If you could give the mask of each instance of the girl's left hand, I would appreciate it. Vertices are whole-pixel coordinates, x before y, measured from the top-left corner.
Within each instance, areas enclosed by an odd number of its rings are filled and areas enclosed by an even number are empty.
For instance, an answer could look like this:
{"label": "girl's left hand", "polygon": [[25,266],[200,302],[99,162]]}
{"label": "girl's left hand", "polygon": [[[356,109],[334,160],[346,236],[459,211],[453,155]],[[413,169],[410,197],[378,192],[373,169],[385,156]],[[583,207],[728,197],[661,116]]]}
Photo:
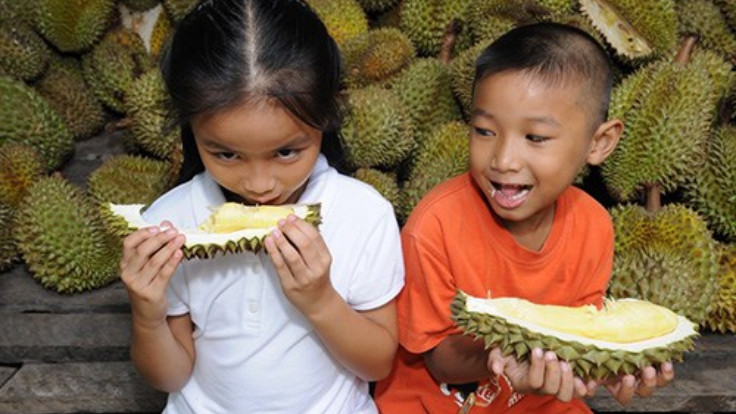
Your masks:
{"label": "girl's left hand", "polygon": [[325,304],[336,297],[337,293],[331,284],[329,274],[332,258],[323,238],[315,227],[294,215],[290,215],[287,219],[279,221],[278,226],[265,240],[265,247],[271,258],[279,276],[282,288],[289,301],[296,307],[309,319],[316,315],[320,310],[325,308]]}

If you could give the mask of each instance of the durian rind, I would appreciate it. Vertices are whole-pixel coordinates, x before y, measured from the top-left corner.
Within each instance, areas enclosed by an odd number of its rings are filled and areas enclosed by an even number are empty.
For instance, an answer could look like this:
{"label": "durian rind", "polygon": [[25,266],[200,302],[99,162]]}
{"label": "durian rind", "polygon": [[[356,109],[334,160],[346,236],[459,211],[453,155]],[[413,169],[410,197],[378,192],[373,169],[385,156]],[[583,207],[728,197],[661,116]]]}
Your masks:
{"label": "durian rind", "polygon": [[120,204],[148,204],[152,202],[168,189],[172,180],[170,176],[171,168],[168,162],[127,154],[120,154],[107,160],[88,175],[87,180],[88,193],[101,204],[111,203]]}
{"label": "durian rind", "polygon": [[350,88],[360,87],[386,80],[401,72],[416,57],[416,53],[410,40],[404,33],[395,28],[379,28],[367,31],[352,38],[345,42],[341,50],[344,61],[346,85]]}
{"label": "durian rind", "polygon": [[[179,233],[185,235],[186,241],[182,249],[183,254],[186,259],[205,259],[212,258],[220,254],[233,254],[247,251],[257,253],[264,249],[264,239],[273,231],[274,227],[247,229],[225,233],[210,233],[197,228],[191,229],[178,229]],[[124,236],[142,228],[158,226],[148,222],[140,215],[146,206],[142,204],[108,204],[107,208],[106,219],[111,230],[120,236]],[[294,214],[316,227],[321,223],[321,204],[303,204],[285,205],[281,207],[291,207]]]}
{"label": "durian rind", "polygon": [[312,7],[323,22],[331,36],[340,48],[349,40],[354,37],[367,32],[369,29],[368,19],[365,12],[357,0],[307,0],[307,3]]}
{"label": "durian rind", "polygon": [[709,0],[689,0],[685,1],[677,1],[677,8],[680,24],[680,31],[685,34],[693,34],[698,36],[699,43],[704,47],[715,51],[732,60],[736,60],[736,38],[729,28],[725,18],[718,6]]}
{"label": "durian rind", "polygon": [[681,361],[684,352],[694,349],[694,340],[698,335],[694,324],[682,316],[678,316],[677,328],[671,333],[658,338],[623,344],[592,339],[560,332],[505,315],[495,310],[491,299],[476,298],[459,291],[451,305],[452,319],[465,333],[483,340],[486,349],[496,346],[500,348],[504,355],[511,355],[520,360],[527,358],[532,349],[539,348],[555,352],[559,358],[569,363],[575,375],[585,379],[604,379],[625,374],[632,374],[647,366],[656,366],[664,362]]}
{"label": "durian rind", "polygon": [[0,203],[0,272],[7,270],[13,266],[19,260],[19,255],[12,232],[13,224],[14,211],[10,206]]}
{"label": "durian rind", "polygon": [[35,0],[38,9],[36,13],[36,25],[39,31],[46,39],[63,52],[79,53],[88,50],[103,35],[111,23],[115,9],[115,2],[111,0]]}
{"label": "durian rind", "polygon": [[711,330],[722,333],[736,333],[736,244],[728,245],[724,244],[719,246],[718,259],[720,266],[719,274],[717,278],[719,282],[717,292],[714,303],[706,320],[706,324]]}
{"label": "durian rind", "polygon": [[33,31],[32,27],[22,21],[6,19],[5,16],[0,15],[0,64],[7,72],[20,79],[30,81],[37,78],[45,69],[51,52],[42,38]]}
{"label": "durian rind", "polygon": [[[455,0],[451,1],[433,0],[403,0],[401,7],[401,15],[400,26],[402,31],[407,34],[417,49],[418,53],[423,56],[435,56],[439,54],[446,31],[453,20],[457,20],[465,26],[465,21],[467,14],[467,9],[471,2],[470,0]],[[464,31],[458,35],[455,50],[460,51],[465,49],[472,44],[472,36]]]}

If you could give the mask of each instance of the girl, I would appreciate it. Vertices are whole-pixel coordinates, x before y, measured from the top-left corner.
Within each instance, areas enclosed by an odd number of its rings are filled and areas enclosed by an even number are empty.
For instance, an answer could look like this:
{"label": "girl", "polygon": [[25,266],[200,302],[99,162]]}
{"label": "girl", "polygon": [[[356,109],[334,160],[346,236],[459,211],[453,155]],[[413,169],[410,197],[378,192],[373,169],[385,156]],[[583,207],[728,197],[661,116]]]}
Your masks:
{"label": "girl", "polygon": [[[131,357],[136,367],[153,386],[170,393],[164,413],[377,413],[366,383],[388,376],[398,342],[394,298],[403,286],[403,267],[398,228],[391,205],[370,187],[339,173],[326,160],[340,161],[338,132],[342,119],[339,98],[340,62],[338,49],[313,11],[300,0],[212,0],[204,2],[181,23],[164,58],[163,72],[170,95],[182,121],[185,158],[182,184],[162,196],[146,212],[146,218],[170,229],[162,231],[158,226],[140,230],[125,238],[120,274],[131,299],[133,326]],[[266,252],[225,255],[214,259],[182,261],[183,236],[175,228],[194,228],[210,214],[209,207],[230,201],[252,204],[322,203],[322,223],[319,230],[293,215],[282,221],[265,242]]]}

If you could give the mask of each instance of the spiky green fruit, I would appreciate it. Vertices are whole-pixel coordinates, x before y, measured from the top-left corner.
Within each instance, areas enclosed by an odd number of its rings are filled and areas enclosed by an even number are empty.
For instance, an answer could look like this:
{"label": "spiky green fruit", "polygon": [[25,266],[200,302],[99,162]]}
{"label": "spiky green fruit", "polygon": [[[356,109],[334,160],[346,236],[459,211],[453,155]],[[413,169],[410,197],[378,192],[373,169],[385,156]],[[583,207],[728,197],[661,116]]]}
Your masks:
{"label": "spiky green fruit", "polygon": [[679,0],[677,3],[677,8],[680,24],[680,31],[685,34],[693,34],[699,36],[699,43],[705,47],[713,50],[732,60],[736,60],[736,36],[731,32],[723,15],[717,5],[709,0]]}
{"label": "spiky green fruit", "polygon": [[136,143],[142,149],[160,159],[173,159],[172,153],[181,153],[180,128],[174,126],[174,115],[168,110],[167,103],[170,98],[166,91],[162,75],[158,69],[153,69],[141,75],[138,79],[133,81],[124,100],[124,108],[132,123],[131,130]]}
{"label": "spiky green fruit", "polygon": [[50,171],[60,167],[73,152],[73,140],[68,128],[61,118],[41,96],[33,89],[20,81],[6,76],[0,76],[0,132],[0,145],[7,142],[19,142],[34,148],[42,155],[46,169]]}
{"label": "spiky green fruit", "polygon": [[665,192],[671,191],[686,181],[701,163],[710,124],[715,106],[716,87],[708,72],[694,60],[686,66],[663,60],[642,69],[623,81],[621,85],[615,88],[612,95],[612,116],[622,119],[626,126],[617,148],[604,164],[602,171],[606,184],[613,195],[620,200],[631,200],[641,192],[645,183],[658,183]]}
{"label": "spiky green fruit", "polygon": [[44,75],[34,86],[38,92],[63,119],[74,139],[79,140],[89,138],[98,132],[104,125],[105,115],[103,107],[86,84],[78,60],[66,57],[65,62],[52,62]]}
{"label": "spiky green fruit", "polygon": [[62,52],[82,52],[91,48],[100,38],[108,28],[112,22],[116,2],[112,0],[35,0],[37,9],[36,18],[36,26],[42,35]]}
{"label": "spiky green fruit", "polygon": [[[520,22],[515,17],[504,13],[499,8],[504,1],[471,1],[466,12],[467,26],[464,30],[469,30],[475,43],[496,38],[517,26]],[[512,10],[516,11],[519,7],[513,7]]]}
{"label": "spiky green fruit", "polygon": [[475,62],[482,52],[486,48],[491,44],[492,40],[488,40],[479,42],[470,48],[460,53],[450,64],[450,70],[452,82],[452,88],[454,93],[461,105],[461,108],[467,116],[469,113],[472,102],[473,90],[473,82],[475,74]]}
{"label": "spiky green fruit", "polygon": [[718,255],[718,261],[720,266],[718,277],[718,286],[715,300],[705,324],[712,330],[722,333],[736,333],[736,245],[726,245],[724,244],[719,246]]}
{"label": "spiky green fruit", "polygon": [[50,51],[41,37],[37,35],[31,27],[22,21],[6,19],[0,15],[0,66],[15,77],[28,81],[35,79],[45,70],[49,57]]}
{"label": "spiky green fruit", "polygon": [[368,20],[366,15],[360,4],[355,0],[307,0],[307,2],[314,10],[323,22],[331,36],[341,48],[348,40],[369,30]]}
{"label": "spiky green fruit", "polygon": [[715,0],[715,2],[720,8],[732,32],[736,33],[736,3],[732,0]]}
{"label": "spiky green fruit", "polygon": [[[194,258],[205,259],[214,257],[220,254],[240,253],[245,251],[258,252],[264,249],[264,240],[277,227],[277,222],[292,214],[317,227],[321,223],[320,204],[301,204],[270,206],[247,206],[236,203],[226,203],[213,209],[212,215],[195,229],[178,229],[187,238],[182,250],[185,258],[190,259]],[[122,205],[110,204],[107,219],[111,230],[121,235],[126,235],[138,229],[156,225],[146,222],[141,215],[144,205],[140,204],[128,204]]]}
{"label": "spiky green fruit", "polygon": [[399,0],[358,0],[358,3],[368,12],[381,12],[391,8],[395,6],[399,3]]}
{"label": "spiky green fruit", "polygon": [[13,225],[14,210],[9,206],[0,203],[0,272],[10,269],[18,260],[18,253],[12,231]]}
{"label": "spiky green fruit", "polygon": [[124,154],[115,156],[107,160],[87,176],[87,186],[89,194],[101,204],[113,203],[118,204],[149,204],[170,188],[171,178],[171,167],[168,162],[155,160],[138,156]]}
{"label": "spiky green fruit", "polygon": [[708,142],[705,162],[696,174],[694,174],[686,187],[686,195],[693,208],[703,215],[715,231],[732,240],[736,240],[736,186],[736,126],[725,126],[714,131]]}
{"label": "spiky green fruit", "polygon": [[165,45],[170,37],[173,35],[174,30],[173,25],[166,13],[159,13],[151,33],[149,41],[149,51],[151,55],[157,58],[160,57]]}
{"label": "spiky green fruit", "polygon": [[44,174],[45,170],[44,160],[36,150],[24,144],[15,142],[9,142],[0,145],[0,203],[16,209],[28,192],[28,188]]}
{"label": "spiky green fruit", "polygon": [[399,30],[394,28],[383,28],[371,30],[353,37],[345,42],[341,49],[345,70],[345,81],[348,87],[356,88],[386,80],[399,73],[410,64],[416,55],[413,45],[407,36]]}
{"label": "spiky green fruit", "polygon": [[581,9],[619,55],[632,60],[642,58],[667,54],[675,48],[678,40],[678,19],[675,7],[675,0],[650,0],[646,1],[632,0],[580,0]]}
{"label": "spiky green fruit", "polygon": [[560,359],[568,362],[576,376],[585,379],[604,379],[634,373],[647,366],[657,366],[665,362],[681,361],[684,352],[694,349],[694,340],[698,335],[694,324],[687,319],[665,308],[645,301],[631,300],[606,301],[602,310],[597,310],[595,306],[571,307],[533,304],[523,299],[513,298],[486,299],[471,296],[459,291],[451,305],[452,318],[464,332],[483,340],[486,348],[498,346],[505,355],[511,355],[520,360],[527,359],[533,348],[554,351]]}
{"label": "spiky green fruit", "polygon": [[153,8],[161,3],[161,0],[121,0],[122,4],[135,11],[145,11]]}
{"label": "spiky green fruit", "polygon": [[178,23],[191,11],[196,7],[200,0],[163,0],[164,7],[174,23]]}
{"label": "spiky green fruit", "polygon": [[407,218],[415,206],[424,195],[436,185],[454,176],[467,171],[469,155],[468,145],[469,129],[467,125],[461,122],[453,121],[437,128],[435,132],[428,136],[422,144],[412,156],[409,177],[401,192],[401,200],[399,214],[402,219]]}
{"label": "spiky green fruit", "polygon": [[715,243],[704,221],[696,212],[682,205],[670,204],[655,213],[650,213],[641,207],[632,205],[620,205],[611,210],[614,225],[615,241],[614,264],[608,293],[614,297],[632,297],[644,299],[672,309],[699,324],[704,322],[715,294],[717,269]]}
{"label": "spiky green fruit", "polygon": [[398,208],[399,202],[399,187],[396,175],[394,172],[386,172],[371,168],[361,168],[355,171],[354,176],[355,178],[368,184],[375,188],[379,193],[391,203],[395,210]]}
{"label": "spiky green fruit", "polygon": [[142,74],[154,68],[154,61],[147,51],[142,40],[136,33],[124,28],[119,28],[107,33],[91,52],[85,55],[82,60],[84,78],[97,98],[106,106],[112,110],[121,113],[125,112],[124,100],[133,83]]}
{"label": "spiky green fruit", "polygon": [[36,8],[35,4],[36,0],[28,0],[24,1],[12,0],[0,0],[0,16],[1,16],[10,20],[19,20],[33,27],[35,23]]}
{"label": "spiky green fruit", "polygon": [[351,90],[348,95],[348,102],[350,109],[350,115],[342,131],[347,161],[354,167],[383,167],[390,169],[406,158],[415,146],[413,126],[409,115],[396,94],[392,91],[384,89],[378,86],[373,85],[362,89]]}
{"label": "spiky green fruit", "polygon": [[32,275],[45,287],[64,293],[73,293],[97,288],[108,284],[117,279],[121,247],[118,239],[107,234],[96,204],[84,194],[80,188],[60,177],[44,177],[29,189],[29,193],[17,211],[14,233],[18,248]]}
{"label": "spiky green fruit", "polygon": [[[439,54],[447,29],[455,19],[464,26],[470,0],[456,0],[452,1],[432,0],[404,0],[401,7],[401,19],[400,24],[401,30],[407,34],[414,44],[420,55],[431,56]],[[472,40],[470,34],[460,32],[455,48],[458,52],[470,46]]]}
{"label": "spiky green fruit", "polygon": [[439,126],[448,122],[461,119],[460,109],[454,98],[452,90],[452,82],[449,67],[436,59],[428,58],[421,58],[416,60],[391,82],[391,88],[398,96],[407,110],[415,126],[416,140],[419,145],[429,133]]}

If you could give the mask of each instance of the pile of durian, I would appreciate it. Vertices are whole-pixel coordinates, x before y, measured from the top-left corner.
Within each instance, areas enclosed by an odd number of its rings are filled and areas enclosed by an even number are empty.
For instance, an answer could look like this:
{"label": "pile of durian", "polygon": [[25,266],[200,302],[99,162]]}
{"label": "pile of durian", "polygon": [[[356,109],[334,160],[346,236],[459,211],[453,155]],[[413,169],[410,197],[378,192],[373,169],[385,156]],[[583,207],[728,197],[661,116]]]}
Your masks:
{"label": "pile of durian", "polygon": [[[306,0],[321,17],[340,47],[345,65],[344,87],[350,114],[342,132],[350,173],[373,186],[394,204],[401,224],[421,197],[436,184],[467,169],[467,126],[474,58],[490,42],[514,26],[539,21],[557,21],[585,29],[605,45],[615,65],[616,80],[610,115],[622,118],[627,126],[618,149],[601,168],[590,168],[577,182],[612,211],[616,232],[614,269],[609,296],[640,298],[673,309],[703,327],[722,332],[736,332],[736,10],[733,0]],[[120,238],[102,212],[108,204],[148,204],[173,185],[180,169],[181,153],[177,129],[172,127],[158,61],[162,46],[198,0],[0,0],[0,272],[23,262],[35,279],[48,288],[65,294],[98,288],[117,280]],[[80,140],[96,139],[115,130],[127,152],[105,160],[80,187],[63,177],[63,172]]]}

